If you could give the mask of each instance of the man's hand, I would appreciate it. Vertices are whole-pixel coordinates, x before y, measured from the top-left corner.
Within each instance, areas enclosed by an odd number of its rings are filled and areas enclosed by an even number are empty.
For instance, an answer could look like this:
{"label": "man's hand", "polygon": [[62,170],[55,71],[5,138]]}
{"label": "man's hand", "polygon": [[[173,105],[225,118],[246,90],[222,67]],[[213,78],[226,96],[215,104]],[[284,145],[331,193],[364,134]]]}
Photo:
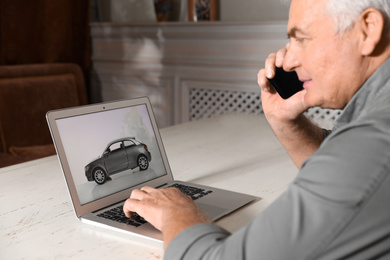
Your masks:
{"label": "man's hand", "polygon": [[176,188],[157,189],[150,187],[144,187],[139,190],[133,190],[129,199],[126,200],[123,209],[127,217],[131,216],[132,212],[136,212],[151,224],[162,232],[164,240],[165,246],[179,233],[190,226],[202,223],[209,223],[209,220],[203,215],[190,197],[186,196]]}
{"label": "man's hand", "polygon": [[271,53],[266,60],[265,64],[265,68],[260,70],[258,74],[258,85],[260,86],[261,90],[262,105],[266,116],[269,121],[277,123],[278,122],[285,123],[283,122],[293,121],[298,118],[301,114],[305,112],[309,107],[304,101],[305,90],[302,90],[286,100],[281,98],[267,78],[272,79],[275,75],[275,67],[283,67],[283,63],[289,44],[287,44],[285,48],[280,49],[277,53]]}
{"label": "man's hand", "polygon": [[258,83],[261,89],[261,97],[263,110],[266,117],[275,134],[286,150],[298,168],[300,168],[303,162],[317,150],[323,139],[323,134],[321,129],[315,125],[303,114],[309,107],[304,101],[304,97],[306,93],[305,89],[299,92],[287,99],[282,99],[267,79],[275,77],[275,67],[282,67],[289,45],[288,43],[285,48],[280,49],[277,53],[270,54],[266,60],[265,64],[265,68],[260,70],[258,74]]}

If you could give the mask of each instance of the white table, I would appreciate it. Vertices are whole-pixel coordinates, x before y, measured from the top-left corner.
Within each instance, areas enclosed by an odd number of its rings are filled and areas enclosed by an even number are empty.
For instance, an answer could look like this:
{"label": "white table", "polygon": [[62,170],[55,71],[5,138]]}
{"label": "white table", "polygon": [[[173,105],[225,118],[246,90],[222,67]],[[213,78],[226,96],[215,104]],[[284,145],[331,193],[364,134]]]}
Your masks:
{"label": "white table", "polygon": [[[128,235],[84,224],[75,217],[57,158],[54,156],[0,169],[0,259],[162,259],[164,253],[161,243],[133,237]],[[297,174],[296,168],[272,132],[264,116],[237,114],[231,114],[174,126],[160,131],[175,178],[256,195],[261,199],[218,221],[217,224],[233,232],[243,226],[262,211],[284,191]]]}

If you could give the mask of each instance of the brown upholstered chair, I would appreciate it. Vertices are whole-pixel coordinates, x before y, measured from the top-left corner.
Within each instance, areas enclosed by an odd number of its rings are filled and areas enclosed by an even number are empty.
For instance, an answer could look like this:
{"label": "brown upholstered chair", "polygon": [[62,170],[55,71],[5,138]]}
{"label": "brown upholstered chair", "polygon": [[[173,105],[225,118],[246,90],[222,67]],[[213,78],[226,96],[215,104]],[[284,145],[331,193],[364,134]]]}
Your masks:
{"label": "brown upholstered chair", "polygon": [[44,157],[55,154],[54,148],[46,121],[45,114],[50,110],[87,104],[87,97],[84,79],[81,69],[78,65],[69,63],[48,63],[43,64],[0,66],[0,167],[6,166],[35,159]]}

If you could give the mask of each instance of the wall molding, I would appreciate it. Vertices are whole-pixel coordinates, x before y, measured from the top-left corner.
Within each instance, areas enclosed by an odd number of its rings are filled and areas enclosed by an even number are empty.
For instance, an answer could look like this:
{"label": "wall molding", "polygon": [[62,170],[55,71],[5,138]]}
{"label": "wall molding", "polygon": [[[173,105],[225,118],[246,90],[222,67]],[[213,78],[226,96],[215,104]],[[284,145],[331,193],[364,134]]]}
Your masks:
{"label": "wall molding", "polygon": [[189,120],[188,113],[189,88],[220,89],[232,91],[258,91],[257,80],[257,72],[264,66],[264,62],[269,53],[276,51],[285,45],[287,41],[286,32],[287,22],[261,23],[231,23],[211,22],[209,23],[164,23],[142,24],[115,24],[105,23],[91,24],[92,50],[92,100],[96,102],[135,97],[141,94],[149,96],[152,102],[160,127],[164,127]]}

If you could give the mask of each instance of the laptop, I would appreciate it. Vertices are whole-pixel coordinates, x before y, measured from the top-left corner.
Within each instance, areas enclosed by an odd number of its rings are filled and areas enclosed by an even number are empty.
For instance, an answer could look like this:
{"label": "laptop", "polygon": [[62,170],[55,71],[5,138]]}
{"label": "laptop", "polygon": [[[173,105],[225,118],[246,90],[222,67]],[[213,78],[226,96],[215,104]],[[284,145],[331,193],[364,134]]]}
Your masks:
{"label": "laptop", "polygon": [[162,240],[162,233],[149,224],[141,217],[135,214],[134,218],[128,219],[123,215],[122,206],[133,190],[145,186],[160,188],[175,186],[193,198],[197,205],[212,221],[216,220],[253,201],[255,197],[250,195],[174,180],[150,102],[147,97],[117,101],[49,111],[46,116],[51,133],[73,206],[76,215],[82,222],[160,241]]}

